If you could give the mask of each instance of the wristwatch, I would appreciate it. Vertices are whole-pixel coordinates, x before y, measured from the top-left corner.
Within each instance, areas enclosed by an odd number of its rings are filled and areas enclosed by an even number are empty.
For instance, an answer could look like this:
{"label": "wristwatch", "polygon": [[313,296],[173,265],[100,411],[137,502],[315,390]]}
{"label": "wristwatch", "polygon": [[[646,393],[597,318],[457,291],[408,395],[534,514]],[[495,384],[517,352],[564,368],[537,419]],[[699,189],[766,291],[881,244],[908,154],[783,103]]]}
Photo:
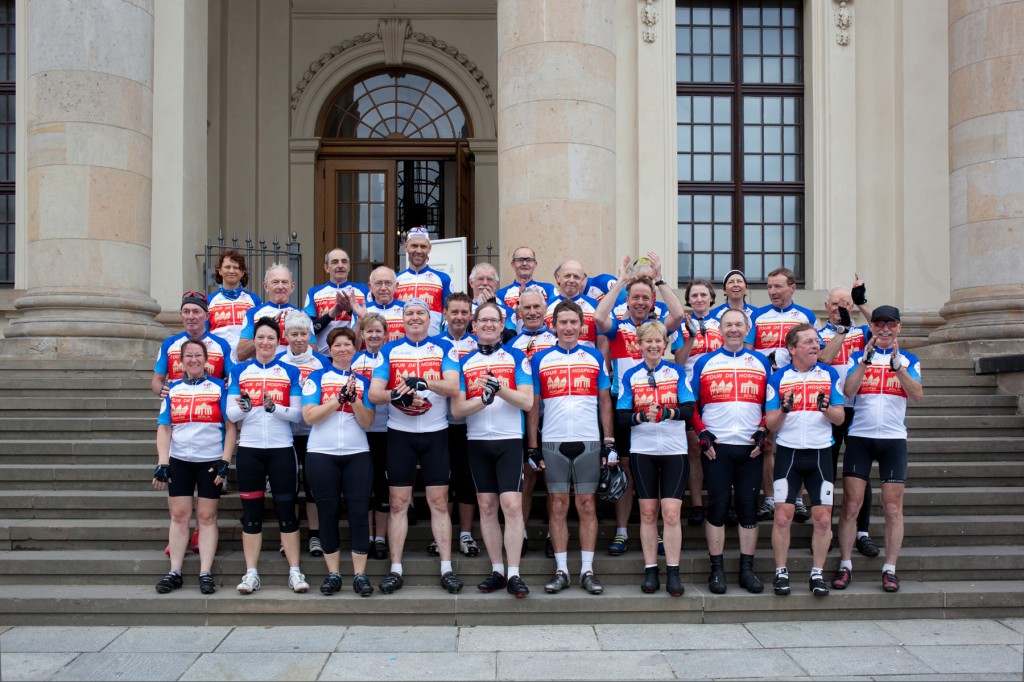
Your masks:
{"label": "wristwatch", "polygon": [[833,325],[834,329],[837,334],[847,334],[851,330],[847,327],[842,325]]}
{"label": "wristwatch", "polygon": [[664,279],[660,279],[654,282],[655,286],[660,286],[666,284],[666,282]]}

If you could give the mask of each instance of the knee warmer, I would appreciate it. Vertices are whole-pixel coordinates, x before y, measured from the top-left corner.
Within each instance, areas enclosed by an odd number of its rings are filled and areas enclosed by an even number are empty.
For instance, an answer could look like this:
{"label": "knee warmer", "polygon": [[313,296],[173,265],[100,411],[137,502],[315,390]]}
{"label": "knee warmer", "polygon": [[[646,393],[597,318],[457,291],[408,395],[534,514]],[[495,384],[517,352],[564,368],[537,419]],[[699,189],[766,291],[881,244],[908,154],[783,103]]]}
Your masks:
{"label": "knee warmer", "polygon": [[257,535],[262,532],[262,518],[263,514],[262,503],[258,506],[254,505],[248,505],[243,500],[243,508],[242,521],[243,533]]}

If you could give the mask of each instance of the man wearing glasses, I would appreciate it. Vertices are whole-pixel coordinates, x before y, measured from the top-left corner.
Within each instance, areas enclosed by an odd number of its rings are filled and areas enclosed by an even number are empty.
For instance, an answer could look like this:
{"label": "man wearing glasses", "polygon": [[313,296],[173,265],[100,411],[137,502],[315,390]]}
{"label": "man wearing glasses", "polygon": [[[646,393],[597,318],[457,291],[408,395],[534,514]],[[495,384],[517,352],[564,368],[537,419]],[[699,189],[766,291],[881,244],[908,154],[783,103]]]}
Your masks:
{"label": "man wearing glasses", "polygon": [[205,295],[196,291],[188,291],[183,294],[180,310],[184,331],[167,339],[162,343],[154,368],[154,373],[151,383],[152,390],[162,398],[166,397],[168,383],[182,378],[183,371],[180,353],[181,344],[190,339],[201,341],[207,348],[206,374],[210,376],[224,381],[231,369],[230,347],[224,339],[207,331],[208,305]]}
{"label": "man wearing glasses", "polygon": [[903,500],[907,470],[907,434],[905,419],[907,401],[920,401],[924,395],[919,362],[915,355],[899,349],[898,336],[901,328],[900,311],[892,306],[881,306],[873,310],[870,326],[872,336],[864,350],[853,355],[843,390],[848,399],[853,399],[854,415],[848,434],[843,470],[844,501],[839,526],[841,562],[831,584],[834,589],[845,590],[852,580],[852,554],[858,513],[862,504],[873,461],[878,461],[883,507],[886,519],[885,536],[885,562],[882,568],[882,587],[885,592],[897,592],[901,586],[895,570],[904,535]]}
{"label": "man wearing glasses", "polygon": [[534,251],[528,247],[522,246],[514,250],[511,262],[515,273],[515,281],[508,286],[498,290],[495,294],[497,300],[508,308],[516,308],[521,293],[529,287],[534,286],[540,287],[544,292],[546,299],[550,301],[555,294],[553,285],[543,282],[534,281],[533,276],[538,264]]}

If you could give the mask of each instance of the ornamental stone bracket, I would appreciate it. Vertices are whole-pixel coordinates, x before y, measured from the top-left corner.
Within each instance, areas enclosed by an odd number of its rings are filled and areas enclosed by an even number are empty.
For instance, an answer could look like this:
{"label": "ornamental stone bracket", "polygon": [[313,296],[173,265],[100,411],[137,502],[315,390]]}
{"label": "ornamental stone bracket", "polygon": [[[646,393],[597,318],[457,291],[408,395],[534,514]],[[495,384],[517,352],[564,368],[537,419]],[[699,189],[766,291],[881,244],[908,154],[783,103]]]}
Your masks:
{"label": "ornamental stone bracket", "polygon": [[647,43],[654,43],[657,38],[657,30],[656,26],[659,19],[658,9],[654,5],[654,0],[644,0],[644,4],[640,11],[640,17],[643,27],[641,34],[643,41]]}
{"label": "ornamental stone bracket", "polygon": [[420,32],[414,32],[408,19],[388,18],[379,20],[376,33],[367,32],[342,41],[332,47],[309,65],[308,69],[295,87],[290,98],[290,109],[295,110],[303,93],[322,68],[348,50],[381,39],[384,56],[384,63],[388,66],[401,66],[404,62],[404,50],[406,41],[410,39],[441,52],[464,68],[477,84],[492,109],[495,105],[495,98],[489,82],[476,64],[465,54],[447,42]]}
{"label": "ornamental stone bracket", "polygon": [[848,5],[852,4],[853,0],[832,0],[837,6],[834,13],[834,23],[836,27],[836,34],[835,32],[836,43],[840,46],[848,46],[851,40],[851,30],[853,18],[852,10]]}

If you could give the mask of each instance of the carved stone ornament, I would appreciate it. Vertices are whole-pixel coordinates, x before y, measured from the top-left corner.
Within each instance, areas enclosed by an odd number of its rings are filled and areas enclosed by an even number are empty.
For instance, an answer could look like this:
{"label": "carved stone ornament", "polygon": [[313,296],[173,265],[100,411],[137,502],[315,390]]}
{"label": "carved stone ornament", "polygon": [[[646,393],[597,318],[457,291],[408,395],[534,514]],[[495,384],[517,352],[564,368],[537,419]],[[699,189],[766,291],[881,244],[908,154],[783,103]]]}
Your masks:
{"label": "carved stone ornament", "polygon": [[438,50],[461,65],[475,81],[491,107],[495,107],[495,98],[489,83],[480,69],[469,57],[453,46],[435,37],[413,31],[410,23],[405,19],[387,18],[379,21],[376,33],[368,32],[340,42],[332,47],[309,65],[308,69],[297,84],[290,98],[290,108],[295,110],[302,94],[316,75],[324,66],[347,50],[377,40],[382,40],[385,57],[385,64],[389,66],[401,65],[404,61],[404,42],[409,39]]}
{"label": "carved stone ornament", "polygon": [[851,29],[853,17],[852,10],[848,5],[852,4],[853,0],[838,0],[834,15],[834,21],[836,28],[836,41],[838,45],[843,46],[849,45],[851,38]]}
{"label": "carved stone ornament", "polygon": [[645,0],[645,4],[641,9],[640,14],[641,20],[644,26],[642,30],[642,37],[645,42],[652,43],[656,41],[657,35],[656,25],[659,18],[658,10],[654,5],[654,0]]}

